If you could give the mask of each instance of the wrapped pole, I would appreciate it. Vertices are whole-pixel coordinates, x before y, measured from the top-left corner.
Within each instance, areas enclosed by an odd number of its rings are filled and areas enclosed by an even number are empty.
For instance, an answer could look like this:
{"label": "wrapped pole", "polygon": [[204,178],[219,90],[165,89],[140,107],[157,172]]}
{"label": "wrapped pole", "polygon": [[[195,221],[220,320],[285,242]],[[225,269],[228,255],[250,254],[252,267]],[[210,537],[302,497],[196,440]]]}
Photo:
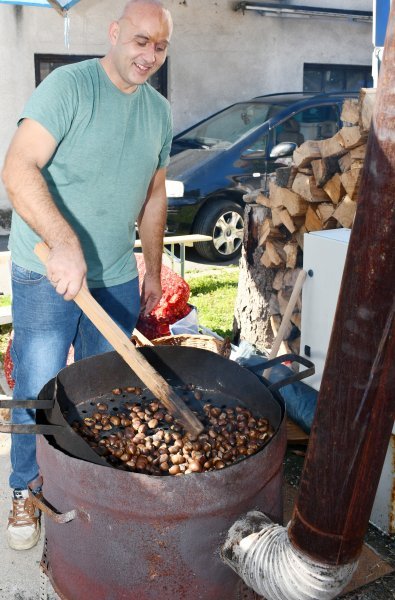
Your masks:
{"label": "wrapped pole", "polygon": [[395,317],[395,118],[395,4],[392,4],[371,129],[369,137],[355,220],[352,230],[334,324],[298,496],[288,529],[271,524],[261,515],[261,529],[255,525],[259,522],[258,515],[249,515],[235,524],[222,551],[223,559],[237,571],[248,585],[269,600],[278,600],[334,598],[348,582],[361,552],[393,424],[395,411]]}

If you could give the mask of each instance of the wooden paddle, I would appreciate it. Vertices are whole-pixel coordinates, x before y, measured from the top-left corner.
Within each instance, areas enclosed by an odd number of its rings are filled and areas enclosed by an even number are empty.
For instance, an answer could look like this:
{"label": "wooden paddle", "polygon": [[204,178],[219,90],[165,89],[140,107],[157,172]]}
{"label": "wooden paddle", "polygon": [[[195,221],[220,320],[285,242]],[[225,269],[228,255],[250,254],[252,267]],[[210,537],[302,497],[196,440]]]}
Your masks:
{"label": "wooden paddle", "polygon": [[[88,289],[84,285],[73,299],[76,303],[106,339],[114,348],[148,388],[163,404],[167,409],[184,427],[187,431],[194,435],[199,434],[203,429],[203,425],[162,376],[158,373],[141,353],[137,350],[129,339],[92,296]],[[34,251],[41,261],[46,264],[50,250],[45,243],[41,242],[36,245]]]}

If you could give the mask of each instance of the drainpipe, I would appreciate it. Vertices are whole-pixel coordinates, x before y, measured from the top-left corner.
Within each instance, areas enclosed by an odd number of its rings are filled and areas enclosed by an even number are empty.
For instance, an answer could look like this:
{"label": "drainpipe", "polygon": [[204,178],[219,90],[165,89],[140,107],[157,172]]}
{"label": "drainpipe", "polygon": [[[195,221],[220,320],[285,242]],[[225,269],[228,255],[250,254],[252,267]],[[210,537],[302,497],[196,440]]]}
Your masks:
{"label": "drainpipe", "polygon": [[261,513],[250,513],[233,525],[221,553],[223,560],[235,570],[249,586],[268,600],[317,600],[335,598],[351,579],[361,552],[393,424],[395,411],[395,321],[395,119],[395,3],[392,4],[383,59],[380,71],[372,126],[369,137],[355,220],[352,230],[335,319],[299,491],[290,523],[285,528],[271,522]]}

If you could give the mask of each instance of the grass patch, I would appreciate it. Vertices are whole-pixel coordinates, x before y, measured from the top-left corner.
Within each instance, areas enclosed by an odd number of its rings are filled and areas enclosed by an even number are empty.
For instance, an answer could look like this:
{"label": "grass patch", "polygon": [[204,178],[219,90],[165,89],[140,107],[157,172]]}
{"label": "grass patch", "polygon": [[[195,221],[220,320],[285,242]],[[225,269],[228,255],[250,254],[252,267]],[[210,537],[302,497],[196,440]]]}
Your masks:
{"label": "grass patch", "polygon": [[227,267],[216,272],[196,274],[186,274],[186,281],[190,287],[191,293],[189,303],[197,307],[198,313],[199,323],[203,326],[207,327],[218,334],[223,337],[229,337],[232,341],[233,331],[234,308],[237,292],[239,273],[239,268]]}
{"label": "grass patch", "polygon": [[0,295],[0,306],[7,306],[11,305],[11,297],[8,295]]}

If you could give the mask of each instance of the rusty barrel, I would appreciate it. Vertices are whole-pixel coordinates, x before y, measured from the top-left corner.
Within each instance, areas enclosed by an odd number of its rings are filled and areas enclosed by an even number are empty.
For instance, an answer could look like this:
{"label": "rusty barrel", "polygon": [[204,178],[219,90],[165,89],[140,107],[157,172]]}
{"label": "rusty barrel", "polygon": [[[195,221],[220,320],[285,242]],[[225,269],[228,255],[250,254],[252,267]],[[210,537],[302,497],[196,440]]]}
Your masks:
{"label": "rusty barrel", "polygon": [[76,510],[74,519],[62,524],[56,523],[52,518],[44,517],[48,552],[48,574],[55,589],[62,598],[69,600],[182,600],[230,600],[238,598],[238,577],[220,561],[219,552],[229,529],[238,517],[252,509],[260,509],[280,523],[282,518],[282,466],[286,443],[286,431],[284,420],[270,443],[255,455],[222,470],[181,477],[157,477],[111,469],[74,458],[55,448],[43,435],[38,438],[38,459],[43,477],[45,499],[60,513]]}

